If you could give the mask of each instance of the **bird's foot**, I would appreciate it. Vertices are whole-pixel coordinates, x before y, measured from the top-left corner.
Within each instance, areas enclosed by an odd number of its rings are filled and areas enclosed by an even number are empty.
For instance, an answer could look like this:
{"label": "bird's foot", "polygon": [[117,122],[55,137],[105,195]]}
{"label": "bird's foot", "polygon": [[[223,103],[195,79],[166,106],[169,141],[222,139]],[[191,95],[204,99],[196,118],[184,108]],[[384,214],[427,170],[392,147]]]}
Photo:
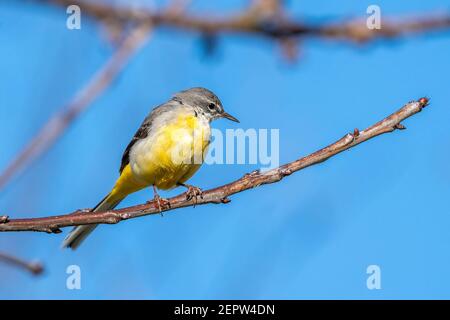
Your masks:
{"label": "bird's foot", "polygon": [[164,209],[168,209],[172,206],[170,206],[170,202],[167,199],[160,197],[157,193],[152,201],[154,203],[154,207],[160,212],[161,216],[163,216],[162,210]]}
{"label": "bird's foot", "polygon": [[194,201],[194,207],[196,203],[197,205],[198,199],[199,196],[202,200],[203,198],[203,192],[200,188],[190,185],[185,185],[188,189],[186,192],[186,198],[188,201],[193,199]]}

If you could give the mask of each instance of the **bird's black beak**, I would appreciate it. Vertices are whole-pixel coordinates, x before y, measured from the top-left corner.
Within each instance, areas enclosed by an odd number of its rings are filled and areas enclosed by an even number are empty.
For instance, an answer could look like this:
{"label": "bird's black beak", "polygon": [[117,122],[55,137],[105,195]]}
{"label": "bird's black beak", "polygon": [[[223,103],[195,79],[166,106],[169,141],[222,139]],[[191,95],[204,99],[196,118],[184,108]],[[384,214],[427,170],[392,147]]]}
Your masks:
{"label": "bird's black beak", "polygon": [[238,123],[240,123],[240,121],[236,118],[226,112],[223,112],[222,115],[222,117]]}

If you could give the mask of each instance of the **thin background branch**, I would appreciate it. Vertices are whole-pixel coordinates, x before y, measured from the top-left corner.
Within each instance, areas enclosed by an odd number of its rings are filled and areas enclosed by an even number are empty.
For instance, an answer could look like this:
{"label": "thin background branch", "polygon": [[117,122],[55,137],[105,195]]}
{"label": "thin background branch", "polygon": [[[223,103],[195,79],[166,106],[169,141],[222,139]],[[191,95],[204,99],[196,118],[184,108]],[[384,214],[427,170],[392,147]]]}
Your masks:
{"label": "thin background branch", "polygon": [[77,93],[73,100],[60,111],[50,118],[40,130],[28,143],[24,148],[12,161],[0,175],[0,190],[11,180],[11,178],[24,168],[49,149],[54,143],[65,131],[80,113],[87,109],[96,98],[103,93],[124,67],[131,57],[146,39],[150,28],[148,24],[141,24],[132,30],[114,54],[96,74],[92,78],[81,91]]}
{"label": "thin background branch", "polygon": [[366,18],[352,19],[344,21],[329,23],[314,24],[292,19],[283,11],[282,1],[268,0],[253,1],[254,4],[232,16],[225,17],[221,15],[211,13],[200,15],[187,14],[171,15],[164,12],[154,11],[144,8],[139,9],[83,0],[34,0],[43,3],[49,3],[65,7],[72,4],[79,5],[83,13],[101,21],[112,19],[119,23],[125,24],[131,22],[150,22],[156,27],[161,26],[186,31],[191,31],[213,35],[234,33],[235,34],[252,34],[281,39],[288,37],[302,38],[309,37],[315,37],[327,39],[346,40],[359,43],[382,38],[393,38],[407,35],[446,29],[450,29],[450,14],[447,12],[443,14],[421,14],[420,16],[401,19],[402,20],[382,17],[382,28],[372,30],[366,27]]}
{"label": "thin background branch", "polygon": [[[417,101],[413,101],[408,103],[396,112],[366,129],[362,131],[356,129],[334,143],[309,155],[271,170],[264,172],[254,171],[231,183],[204,192],[202,197],[198,199],[189,199],[184,193],[169,199],[170,207],[162,209],[166,211],[191,206],[213,203],[226,203],[230,202],[228,197],[237,193],[264,185],[278,182],[288,175],[324,161],[363,142],[380,135],[391,132],[397,129],[405,129],[401,122],[421,111],[428,103],[428,98],[422,98]],[[148,203],[123,209],[104,212],[89,212],[89,210],[80,210],[70,214],[40,218],[18,219],[9,220],[7,216],[0,217],[0,231],[36,231],[52,233],[60,233],[63,227],[93,224],[114,224],[124,220],[152,214],[160,214],[159,208],[156,203],[153,201]]]}
{"label": "thin background branch", "polygon": [[3,262],[12,266],[20,268],[29,272],[34,275],[39,275],[43,273],[44,269],[41,263],[37,262],[29,262],[8,254],[0,252],[0,262]]}

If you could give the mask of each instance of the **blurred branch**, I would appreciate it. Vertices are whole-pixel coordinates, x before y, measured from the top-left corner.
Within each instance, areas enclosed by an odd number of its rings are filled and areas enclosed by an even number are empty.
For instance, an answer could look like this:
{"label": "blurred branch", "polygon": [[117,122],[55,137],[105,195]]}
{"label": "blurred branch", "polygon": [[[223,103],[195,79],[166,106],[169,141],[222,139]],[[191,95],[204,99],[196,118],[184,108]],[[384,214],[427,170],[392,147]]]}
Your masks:
{"label": "blurred branch", "polygon": [[46,123],[0,175],[0,190],[11,180],[14,175],[50,148],[76,118],[81,113],[90,106],[95,99],[104,92],[124,67],[131,57],[141,46],[145,41],[150,30],[150,25],[147,23],[141,23],[132,29],[127,35],[116,51],[104,65],[91,79],[82,90],[78,92],[71,102],[47,121]]}
{"label": "blurred branch", "polygon": [[[186,193],[168,199],[170,206],[162,209],[166,211],[186,207],[211,203],[230,203],[228,197],[246,190],[281,181],[284,177],[308,167],[322,162],[338,154],[374,137],[400,129],[405,129],[401,122],[421,111],[428,103],[428,98],[422,98],[417,101],[410,102],[393,114],[362,131],[356,129],[334,143],[309,155],[292,162],[271,170],[263,172],[257,171],[250,173],[231,183],[203,192],[202,197],[197,199],[189,199]],[[70,214],[40,218],[18,219],[8,220],[7,216],[0,217],[0,231],[36,231],[52,233],[59,233],[63,227],[91,224],[114,224],[124,220],[152,214],[159,214],[160,212],[157,204],[153,201],[146,204],[105,212],[90,212],[86,210],[80,210]]]}
{"label": "blurred branch", "polygon": [[146,8],[135,8],[82,0],[33,0],[38,2],[49,3],[65,7],[69,5],[76,4],[80,6],[82,13],[101,21],[108,21],[113,20],[120,24],[148,22],[154,25],[198,32],[205,34],[214,35],[230,33],[249,34],[255,34],[277,39],[315,37],[338,40],[346,40],[359,43],[374,40],[380,38],[393,38],[411,34],[421,33],[443,29],[450,29],[450,14],[434,15],[429,14],[418,17],[411,17],[395,21],[391,19],[383,18],[381,29],[369,29],[366,25],[366,19],[351,19],[346,21],[320,24],[316,25],[293,20],[286,15],[282,9],[282,1],[268,0],[254,0],[248,9],[233,16],[226,17],[216,16],[210,14],[194,15],[186,13],[175,15],[166,12],[152,11]]}
{"label": "blurred branch", "polygon": [[0,262],[4,262],[13,266],[18,267],[24,269],[28,271],[34,275],[38,275],[42,274],[44,270],[42,264],[38,262],[29,262],[25,261],[13,256],[3,253],[0,252]]}

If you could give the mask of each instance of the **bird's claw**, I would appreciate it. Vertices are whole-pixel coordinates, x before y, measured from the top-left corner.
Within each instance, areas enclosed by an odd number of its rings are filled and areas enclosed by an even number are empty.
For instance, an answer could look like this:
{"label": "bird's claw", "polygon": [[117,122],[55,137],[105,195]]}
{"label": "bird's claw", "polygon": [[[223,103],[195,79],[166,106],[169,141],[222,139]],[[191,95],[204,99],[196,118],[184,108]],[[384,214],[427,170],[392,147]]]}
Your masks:
{"label": "bird's claw", "polygon": [[203,198],[203,192],[200,188],[193,186],[188,186],[188,190],[186,192],[186,198],[188,201],[193,199],[194,200],[194,204],[196,204],[198,199],[198,195],[202,200]]}
{"label": "bird's claw", "polygon": [[163,216],[162,211],[164,209],[170,208],[170,203],[167,199],[163,198],[156,194],[153,200],[155,208],[157,208],[161,215],[162,216]]}

